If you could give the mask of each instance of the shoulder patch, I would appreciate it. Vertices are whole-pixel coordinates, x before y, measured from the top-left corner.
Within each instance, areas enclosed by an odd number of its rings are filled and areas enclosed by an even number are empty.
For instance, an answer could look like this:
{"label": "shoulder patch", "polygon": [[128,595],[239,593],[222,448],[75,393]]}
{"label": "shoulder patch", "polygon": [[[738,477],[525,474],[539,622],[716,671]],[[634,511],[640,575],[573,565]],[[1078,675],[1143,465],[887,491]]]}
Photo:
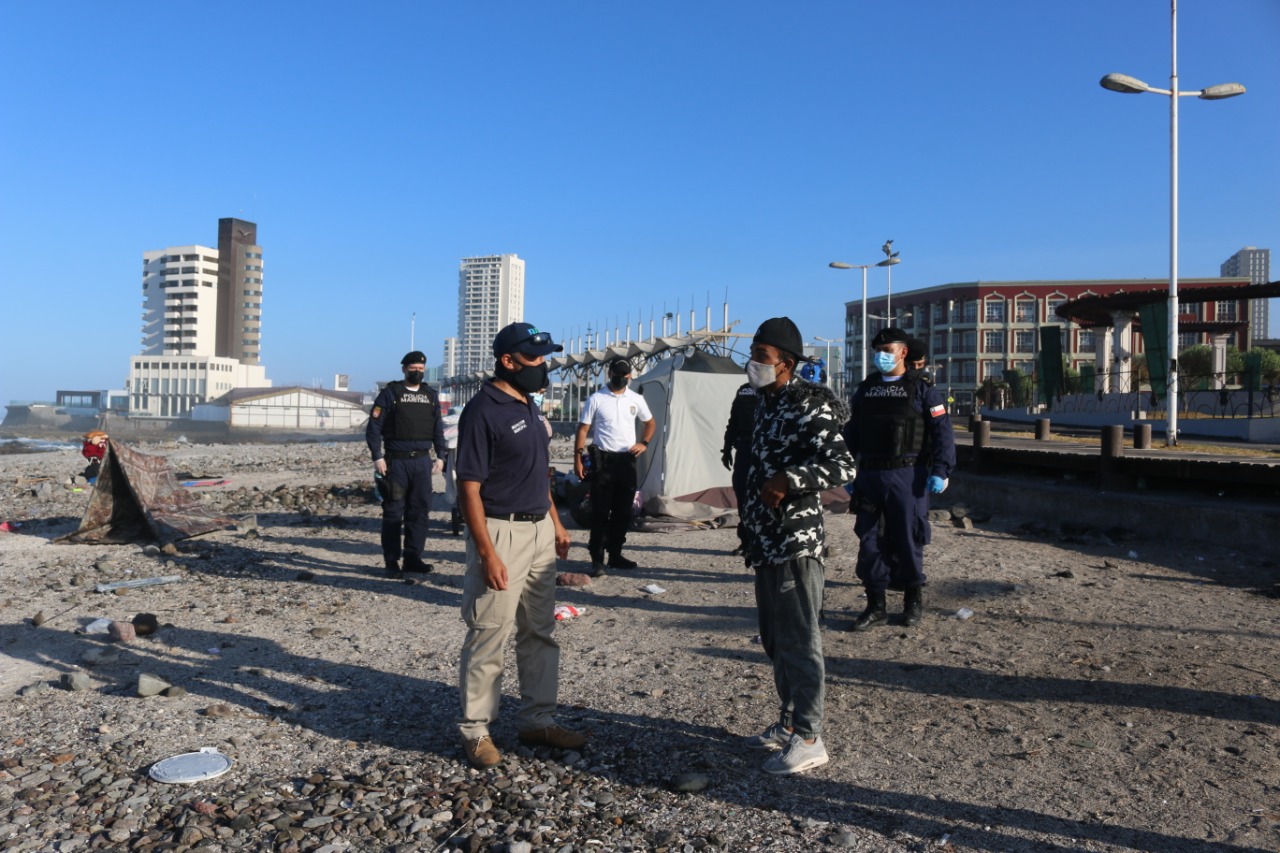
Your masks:
{"label": "shoulder patch", "polygon": [[946,413],[945,405],[939,404],[929,408],[929,414],[933,417],[940,417]]}
{"label": "shoulder patch", "polygon": [[371,418],[378,419],[382,414],[382,410],[381,406],[374,406],[371,412]]}

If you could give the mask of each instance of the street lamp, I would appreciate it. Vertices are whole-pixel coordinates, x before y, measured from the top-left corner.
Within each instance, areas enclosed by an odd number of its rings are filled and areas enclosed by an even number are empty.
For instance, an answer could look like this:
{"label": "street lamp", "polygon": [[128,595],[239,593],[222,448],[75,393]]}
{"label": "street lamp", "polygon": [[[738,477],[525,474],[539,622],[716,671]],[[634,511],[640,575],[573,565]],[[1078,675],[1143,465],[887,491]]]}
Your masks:
{"label": "street lamp", "polygon": [[892,265],[900,264],[899,252],[892,251],[893,239],[888,239],[881,248],[887,258],[876,266],[888,266],[887,275],[886,308],[886,313],[890,319],[889,321],[892,325],[891,292]]}
{"label": "street lamp", "polygon": [[1109,90],[1127,94],[1137,94],[1147,92],[1170,96],[1170,179],[1171,183],[1170,212],[1169,339],[1167,446],[1177,446],[1178,370],[1177,366],[1179,305],[1178,300],[1178,98],[1182,96],[1195,96],[1207,100],[1224,99],[1242,94],[1246,91],[1243,85],[1236,83],[1219,84],[1200,90],[1178,91],[1177,83],[1177,0],[1171,0],[1171,66],[1170,85],[1168,89],[1155,88],[1136,78],[1121,74],[1108,74],[1100,80],[1100,85]]}
{"label": "street lamp", "polygon": [[[875,264],[855,265],[837,261],[829,263],[829,267],[836,269],[860,269],[862,273],[862,324],[861,335],[862,339],[860,360],[861,378],[865,379],[867,375],[867,354],[868,342],[867,338],[868,330],[867,322],[868,316],[867,289],[867,269],[873,266],[878,267],[890,267],[900,262],[896,252],[888,258]],[[890,288],[891,286],[891,271],[890,273]]]}

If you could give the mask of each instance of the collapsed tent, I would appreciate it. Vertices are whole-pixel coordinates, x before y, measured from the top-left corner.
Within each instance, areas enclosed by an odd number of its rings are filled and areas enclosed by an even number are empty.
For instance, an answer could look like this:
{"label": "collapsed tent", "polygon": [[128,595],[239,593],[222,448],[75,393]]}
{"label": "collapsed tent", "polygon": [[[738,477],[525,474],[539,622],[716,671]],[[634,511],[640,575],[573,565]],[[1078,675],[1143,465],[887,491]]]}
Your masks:
{"label": "collapsed tent", "polygon": [[743,368],[729,358],[695,350],[692,354],[676,356],[660,361],[634,382],[635,390],[643,394],[656,422],[655,439],[638,461],[638,485],[647,509],[651,498],[662,497],[689,500],[720,507],[735,507],[730,473],[721,462],[721,449],[733,399],[745,379]]}
{"label": "collapsed tent", "polygon": [[81,544],[119,544],[154,539],[163,544],[223,528],[233,523],[230,519],[216,516],[178,485],[165,458],[140,453],[116,442],[108,441],[106,454],[91,498],[78,530],[54,541]]}

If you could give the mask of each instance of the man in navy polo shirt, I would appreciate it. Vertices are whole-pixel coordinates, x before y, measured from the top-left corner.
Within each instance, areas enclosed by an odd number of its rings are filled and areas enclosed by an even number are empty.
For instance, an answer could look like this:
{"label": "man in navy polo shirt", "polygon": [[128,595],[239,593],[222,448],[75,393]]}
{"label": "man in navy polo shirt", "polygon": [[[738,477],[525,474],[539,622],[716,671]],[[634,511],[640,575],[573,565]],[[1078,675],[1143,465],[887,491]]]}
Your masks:
{"label": "man in navy polo shirt", "polygon": [[456,474],[460,506],[468,531],[462,614],[468,628],[460,659],[460,729],[467,759],[476,768],[492,767],[502,760],[489,731],[499,712],[504,645],[515,628],[521,703],[516,721],[521,743],[576,750],[586,742],[583,735],[555,724],[558,684],[559,646],[554,639],[555,561],[568,555],[571,540],[556,512],[549,485],[549,438],[532,396],[547,386],[546,355],[563,350],[547,334],[526,323],[514,323],[503,328],[494,339],[495,375],[464,408],[459,423]]}

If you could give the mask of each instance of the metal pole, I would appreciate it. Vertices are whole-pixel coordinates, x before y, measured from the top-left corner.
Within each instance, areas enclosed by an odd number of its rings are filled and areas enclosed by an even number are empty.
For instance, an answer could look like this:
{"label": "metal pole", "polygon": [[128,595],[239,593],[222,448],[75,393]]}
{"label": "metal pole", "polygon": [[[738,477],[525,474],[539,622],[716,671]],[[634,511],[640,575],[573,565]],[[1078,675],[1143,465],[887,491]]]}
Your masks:
{"label": "metal pole", "polygon": [[1169,315],[1169,366],[1168,389],[1167,446],[1177,446],[1178,370],[1178,328],[1179,312],[1178,289],[1178,90],[1177,67],[1177,0],[1171,0],[1171,60],[1170,105],[1171,151],[1170,163],[1171,185]]}
{"label": "metal pole", "polygon": [[888,276],[887,281],[886,304],[886,321],[890,326],[894,325],[894,320],[891,308],[891,291],[892,265],[887,265],[887,272]]}
{"label": "metal pole", "polygon": [[862,318],[860,363],[861,367],[861,377],[864,381],[867,377],[868,323],[867,267],[863,264],[861,268],[862,274]]}

